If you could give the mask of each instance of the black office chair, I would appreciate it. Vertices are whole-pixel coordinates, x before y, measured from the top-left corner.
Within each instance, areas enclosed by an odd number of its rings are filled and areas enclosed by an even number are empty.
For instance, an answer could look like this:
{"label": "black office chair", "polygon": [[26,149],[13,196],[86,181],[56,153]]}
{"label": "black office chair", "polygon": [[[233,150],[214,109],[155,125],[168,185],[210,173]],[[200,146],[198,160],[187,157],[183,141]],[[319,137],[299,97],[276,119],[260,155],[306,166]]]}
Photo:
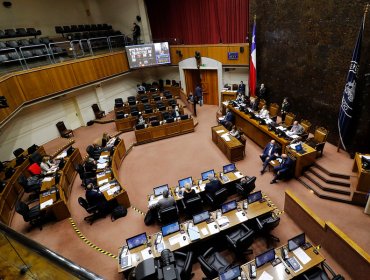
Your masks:
{"label": "black office chair", "polygon": [[39,204],[35,206],[30,209],[27,204],[19,200],[16,204],[16,209],[15,207],[16,212],[20,214],[23,218],[25,222],[29,222],[31,226],[38,226],[41,231],[42,229],[43,217],[44,217],[43,213],[40,210],[40,206]]}
{"label": "black office chair", "polygon": [[81,186],[85,187],[90,183],[96,184],[97,182],[96,177],[96,173],[91,171],[85,171],[84,167],[80,164],[79,164],[75,166],[75,169],[79,175],[79,176],[81,180]]}
{"label": "black office chair", "polygon": [[190,217],[195,214],[201,212],[203,209],[203,201],[200,195],[198,193],[196,196],[186,200],[184,199],[181,200],[182,205],[185,213],[188,217]]}
{"label": "black office chair", "polygon": [[[343,280],[345,279],[342,275],[338,274],[336,274],[330,266],[324,262],[321,264],[321,268],[318,266],[312,268],[305,272],[301,275],[297,277],[297,280]],[[326,271],[327,270],[331,273],[332,278],[330,277]]]}
{"label": "black office chair", "polygon": [[279,242],[280,240],[279,238],[271,234],[271,231],[279,225],[280,221],[280,217],[277,216],[273,213],[268,213],[268,214],[258,218],[256,220],[257,225],[259,233],[266,241],[268,245],[271,241],[274,242]]}
{"label": "black office chair", "polygon": [[30,163],[36,163],[40,164],[42,161],[42,157],[43,157],[40,153],[36,152],[32,153],[29,157],[29,159]]}
{"label": "black office chair", "polygon": [[115,106],[116,108],[123,107],[123,99],[121,98],[116,98],[115,101]]}
{"label": "black office chair", "polygon": [[192,272],[193,256],[193,252],[190,251],[186,253],[176,251],[174,253],[176,264],[176,270],[177,268],[179,275],[180,273],[181,280],[190,280],[194,275]]}
{"label": "black office chair", "polygon": [[123,111],[117,111],[116,114],[116,119],[121,119],[125,118],[125,115]]}
{"label": "black office chair", "polygon": [[213,247],[211,247],[203,254],[199,256],[198,257],[198,261],[204,274],[205,274],[208,279],[212,279],[218,277],[219,273],[222,273],[229,269],[231,266],[219,253],[215,251]]}
{"label": "black office chair", "polygon": [[84,218],[84,220],[90,223],[91,226],[95,220],[102,217],[102,214],[100,213],[98,208],[97,205],[89,205],[89,204],[86,199],[82,198],[84,197],[79,197],[78,200],[78,202],[90,215]]}
{"label": "black office chair", "polygon": [[129,105],[136,105],[136,97],[134,96],[129,96],[127,99]]}
{"label": "black office chair", "polygon": [[169,224],[169,223],[177,221],[179,217],[178,216],[178,210],[176,204],[175,206],[171,206],[164,209],[158,211],[158,217],[159,221],[163,224]]}
{"label": "black office chair", "polygon": [[19,148],[13,151],[13,155],[16,157],[20,156],[24,151],[24,149],[23,148]]}
{"label": "black office chair", "polygon": [[256,177],[254,176],[248,178],[245,184],[236,183],[236,192],[244,198],[245,198],[255,189],[255,185]]}
{"label": "black office chair", "polygon": [[218,190],[213,194],[207,193],[205,194],[205,198],[211,207],[214,209],[218,207],[224,202],[227,200],[228,196],[228,192],[226,188],[222,188]]}
{"label": "black office chair", "polygon": [[233,232],[226,234],[226,239],[229,246],[235,253],[238,257],[244,256],[244,254],[252,254],[253,250],[249,249],[245,249],[248,248],[252,245],[255,238],[255,234],[254,230],[248,228],[245,224],[241,224],[241,226]]}

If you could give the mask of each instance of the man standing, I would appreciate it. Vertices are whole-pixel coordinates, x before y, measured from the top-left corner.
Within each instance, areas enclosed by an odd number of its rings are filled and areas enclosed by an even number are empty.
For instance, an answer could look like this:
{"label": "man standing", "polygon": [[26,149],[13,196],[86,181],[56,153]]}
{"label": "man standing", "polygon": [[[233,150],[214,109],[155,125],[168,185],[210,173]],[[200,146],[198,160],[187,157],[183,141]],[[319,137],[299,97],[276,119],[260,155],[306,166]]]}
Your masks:
{"label": "man standing", "polygon": [[289,101],[287,97],[285,97],[282,104],[281,109],[281,113],[282,123],[286,122],[285,121],[286,114],[290,111],[290,106],[291,106]]}
{"label": "man standing", "polygon": [[200,85],[198,83],[195,89],[195,92],[196,102],[199,102],[200,106],[202,106],[203,102],[202,89]]}
{"label": "man standing", "polygon": [[140,37],[141,33],[140,26],[139,26],[135,23],[133,23],[133,30],[132,28],[133,36],[133,40],[135,45],[138,44],[138,38]]}
{"label": "man standing", "polygon": [[238,87],[238,93],[242,93],[240,94],[245,95],[245,90],[246,88],[244,83],[242,82],[244,81],[241,81]]}
{"label": "man standing", "polygon": [[277,148],[275,142],[275,140],[271,140],[266,146],[263,151],[263,152],[260,156],[261,159],[263,163],[263,167],[261,171],[260,170],[261,175],[264,173],[266,168],[271,160],[274,160],[277,156]]}

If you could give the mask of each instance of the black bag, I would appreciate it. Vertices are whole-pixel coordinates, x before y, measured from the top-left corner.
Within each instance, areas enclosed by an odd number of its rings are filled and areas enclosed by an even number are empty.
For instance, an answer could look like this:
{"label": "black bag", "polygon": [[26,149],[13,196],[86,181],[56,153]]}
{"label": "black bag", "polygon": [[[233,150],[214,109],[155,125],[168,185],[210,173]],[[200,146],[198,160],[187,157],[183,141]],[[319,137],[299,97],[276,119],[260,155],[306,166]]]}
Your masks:
{"label": "black bag", "polygon": [[121,217],[125,217],[127,214],[127,210],[124,206],[120,205],[118,205],[118,206],[114,208],[112,212],[111,217],[112,222]]}
{"label": "black bag", "polygon": [[153,209],[149,209],[145,216],[144,221],[145,225],[147,225],[148,226],[153,224],[156,220],[156,212],[157,212],[155,208],[151,208]]}

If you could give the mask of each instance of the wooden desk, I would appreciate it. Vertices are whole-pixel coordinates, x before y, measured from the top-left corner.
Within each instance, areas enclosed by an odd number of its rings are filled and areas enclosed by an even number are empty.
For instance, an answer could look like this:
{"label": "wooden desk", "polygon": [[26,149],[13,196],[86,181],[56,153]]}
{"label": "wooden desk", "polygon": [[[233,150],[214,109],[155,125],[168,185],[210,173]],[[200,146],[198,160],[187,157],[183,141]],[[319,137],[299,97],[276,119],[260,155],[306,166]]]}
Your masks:
{"label": "wooden desk", "polygon": [[232,91],[226,90],[228,91],[221,91],[221,102],[232,100],[235,100],[237,97],[237,91]]}
{"label": "wooden desk", "polygon": [[356,153],[352,171],[357,172],[358,182],[356,188],[357,191],[365,192],[369,192],[370,190],[370,171],[366,171],[366,170],[362,168],[362,163],[361,156],[366,156],[370,157],[370,154],[364,154]]}
{"label": "wooden desk", "polygon": [[233,113],[235,117],[235,126],[242,128],[243,132],[252,140],[260,146],[264,148],[267,144],[269,142],[273,139],[282,146],[282,152],[285,153],[286,146],[289,145],[290,141],[280,137],[273,132],[268,130],[268,125],[260,125],[258,121],[252,118],[247,114],[236,109],[228,104],[228,107]]}
{"label": "wooden desk", "polygon": [[[267,201],[263,202],[256,202],[249,205],[247,210],[243,210],[242,207],[244,201],[238,201],[238,208],[222,215],[228,218],[229,222],[227,226],[220,227],[217,223],[216,217],[219,210],[214,211],[210,213],[212,223],[203,222],[196,225],[198,227],[200,235],[200,239],[191,241],[187,231],[189,220],[180,225],[180,229],[185,233],[177,232],[161,238],[165,249],[169,249],[173,251],[179,250],[191,245],[201,246],[202,242],[212,237],[216,237],[221,232],[223,232],[244,222],[270,212],[274,210],[274,209],[271,205],[269,206]],[[150,244],[152,253],[154,258],[160,257],[160,253],[156,250],[155,241],[158,233],[155,233],[148,237],[148,243]],[[121,273],[130,270],[138,264],[133,256],[132,266],[124,269],[122,269],[118,263],[118,272]],[[130,254],[136,254],[147,247],[147,244],[130,251]],[[181,239],[182,245],[178,242],[170,244],[170,239],[176,237],[176,236]],[[239,212],[244,213],[245,217],[242,221],[235,215]],[[211,233],[210,228],[216,226],[215,233]],[[208,230],[206,234],[202,232],[204,228]],[[182,238],[185,237],[185,240]]]}
{"label": "wooden desk", "polygon": [[292,156],[296,159],[295,172],[294,174],[296,178],[297,177],[301,176],[304,170],[308,167],[312,165],[313,165],[316,160],[316,156],[317,152],[315,149],[304,143],[303,142],[302,146],[305,151],[304,155],[299,153],[294,149],[289,146],[286,146],[286,153]]}
{"label": "wooden desk", "polygon": [[244,157],[244,150],[245,148],[241,142],[233,136],[229,135],[230,141],[226,141],[221,135],[222,135],[228,132],[228,131],[224,126],[220,125],[211,128],[212,136],[212,140],[226,156],[229,160],[231,162],[235,162],[243,159]]}
{"label": "wooden desk", "polygon": [[172,123],[166,123],[158,126],[152,127],[152,126],[139,130],[135,130],[135,133],[137,144],[142,144],[163,139],[189,133],[194,131],[194,123],[192,118],[185,120],[176,121]]}
{"label": "wooden desk", "polygon": [[[296,257],[295,257],[302,267],[302,269],[298,271],[294,271],[282,258],[281,253],[281,248],[287,246],[285,245],[275,249],[275,257],[281,261],[278,265],[273,266],[271,262],[269,262],[260,267],[256,269],[257,274],[255,279],[259,279],[263,273],[267,273],[275,279],[280,280],[292,279],[302,274],[308,270],[320,264],[326,260],[320,253],[316,255],[313,251],[315,249],[312,247],[304,251],[311,259],[308,263],[304,264]],[[255,259],[240,266],[243,271],[246,275],[248,279],[250,279],[249,275],[249,264],[255,264]],[[289,252],[288,255],[290,257],[294,256],[294,252]],[[284,270],[289,269],[289,274]],[[220,279],[217,277],[216,280]]]}

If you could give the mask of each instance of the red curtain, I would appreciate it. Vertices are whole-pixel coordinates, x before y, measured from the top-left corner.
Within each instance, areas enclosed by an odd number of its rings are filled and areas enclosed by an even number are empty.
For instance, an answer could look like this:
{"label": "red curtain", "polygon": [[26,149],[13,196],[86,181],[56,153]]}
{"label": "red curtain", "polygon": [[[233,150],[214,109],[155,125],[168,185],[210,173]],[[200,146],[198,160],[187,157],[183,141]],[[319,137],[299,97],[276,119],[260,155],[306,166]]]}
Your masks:
{"label": "red curtain", "polygon": [[205,44],[228,43],[241,43],[245,42],[248,35],[248,30],[249,0],[184,0],[180,1],[168,0],[146,0],[147,11],[150,23],[153,41],[171,41],[175,38],[178,43],[187,44]]}

